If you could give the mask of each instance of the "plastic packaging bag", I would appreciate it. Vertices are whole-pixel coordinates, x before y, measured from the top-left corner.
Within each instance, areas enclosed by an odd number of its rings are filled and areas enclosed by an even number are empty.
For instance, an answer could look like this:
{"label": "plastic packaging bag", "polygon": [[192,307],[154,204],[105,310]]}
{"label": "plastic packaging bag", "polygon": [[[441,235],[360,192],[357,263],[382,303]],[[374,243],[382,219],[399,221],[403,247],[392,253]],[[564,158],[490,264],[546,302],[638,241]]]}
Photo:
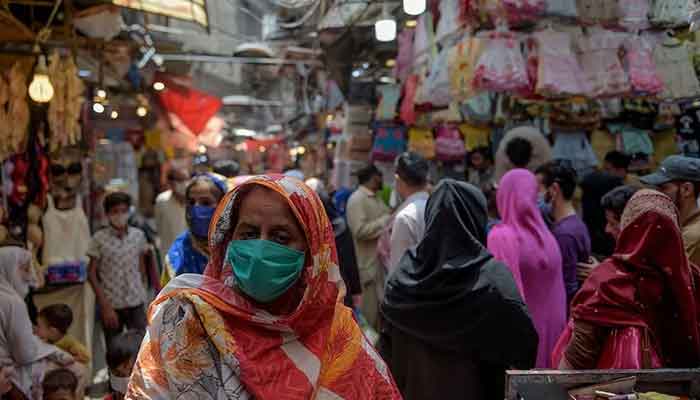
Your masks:
{"label": "plastic packaging bag", "polygon": [[478,62],[475,71],[473,85],[478,90],[502,92],[523,92],[529,88],[529,80],[525,60],[520,49],[520,44],[515,35],[509,32],[492,32],[485,49]]}
{"label": "plastic packaging bag", "polygon": [[450,49],[448,48],[444,48],[435,59],[431,67],[430,73],[425,80],[423,89],[425,94],[430,96],[425,96],[430,103],[436,106],[446,106],[451,102],[450,93],[449,68],[448,69]]}
{"label": "plastic packaging bag", "polygon": [[437,137],[435,143],[435,150],[437,159],[441,161],[459,161],[464,160],[466,153],[464,141],[458,129],[454,126],[442,125],[437,129]]}

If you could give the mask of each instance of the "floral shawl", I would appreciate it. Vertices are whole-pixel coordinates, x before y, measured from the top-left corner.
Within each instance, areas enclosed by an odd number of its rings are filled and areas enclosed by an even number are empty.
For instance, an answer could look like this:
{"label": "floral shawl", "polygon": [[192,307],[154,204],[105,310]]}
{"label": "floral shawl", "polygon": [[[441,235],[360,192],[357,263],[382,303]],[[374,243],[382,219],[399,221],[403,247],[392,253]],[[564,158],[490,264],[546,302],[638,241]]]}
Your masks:
{"label": "floral shawl", "polygon": [[[315,193],[301,182],[293,178],[280,176],[261,176],[252,179],[226,195],[218,207],[210,227],[210,261],[204,276],[183,275],[173,280],[149,309],[149,328],[136,363],[126,399],[169,399],[182,398],[215,399],[401,399],[400,395],[385,364],[361,332],[349,309],[342,305],[344,286],[339,272],[333,232],[321,202]],[[275,315],[258,307],[236,289],[232,277],[232,266],[224,262],[225,253],[237,220],[236,214],[241,202],[238,198],[256,185],[271,189],[284,197],[303,228],[309,248],[299,287],[303,292],[302,300],[290,314]]]}

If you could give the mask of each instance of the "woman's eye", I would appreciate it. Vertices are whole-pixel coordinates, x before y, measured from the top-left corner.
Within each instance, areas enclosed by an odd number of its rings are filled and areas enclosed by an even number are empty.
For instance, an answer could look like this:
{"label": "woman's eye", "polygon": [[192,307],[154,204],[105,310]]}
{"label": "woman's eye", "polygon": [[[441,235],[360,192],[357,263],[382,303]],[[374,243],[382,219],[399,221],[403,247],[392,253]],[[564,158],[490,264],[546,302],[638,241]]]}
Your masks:
{"label": "woman's eye", "polygon": [[258,234],[256,232],[250,231],[248,232],[243,232],[241,235],[241,239],[246,240],[256,239],[258,238]]}
{"label": "woman's eye", "polygon": [[289,236],[285,234],[274,234],[272,238],[274,242],[284,245],[288,244],[290,240]]}

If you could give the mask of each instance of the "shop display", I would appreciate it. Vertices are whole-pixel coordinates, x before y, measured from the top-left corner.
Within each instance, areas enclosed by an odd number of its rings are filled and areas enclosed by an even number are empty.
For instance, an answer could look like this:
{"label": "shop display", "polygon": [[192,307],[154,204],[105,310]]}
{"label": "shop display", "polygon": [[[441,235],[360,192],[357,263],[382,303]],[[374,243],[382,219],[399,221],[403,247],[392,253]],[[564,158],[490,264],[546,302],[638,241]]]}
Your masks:
{"label": "shop display", "polygon": [[0,72],[0,159],[4,160],[10,155],[20,152],[24,149],[30,117],[30,113],[27,96],[27,84],[28,74],[30,66],[25,61],[17,61],[12,66],[7,73]]}
{"label": "shop display", "polygon": [[79,122],[85,87],[78,75],[78,69],[74,62],[72,57],[61,57],[58,52],[54,51],[49,58],[49,75],[54,88],[54,95],[49,105],[48,116],[49,127],[51,132],[50,139],[50,150],[54,151],[64,146],[76,145],[81,135],[81,130]]}

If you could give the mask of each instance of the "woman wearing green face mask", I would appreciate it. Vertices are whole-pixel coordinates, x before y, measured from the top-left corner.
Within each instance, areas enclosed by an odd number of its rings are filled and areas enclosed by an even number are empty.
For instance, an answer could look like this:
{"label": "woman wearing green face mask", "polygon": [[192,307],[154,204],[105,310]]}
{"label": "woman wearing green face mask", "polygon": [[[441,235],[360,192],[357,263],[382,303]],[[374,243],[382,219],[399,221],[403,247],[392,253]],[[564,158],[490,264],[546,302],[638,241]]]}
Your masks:
{"label": "woman wearing green face mask", "polygon": [[151,307],[148,333],[141,349],[126,398],[131,399],[201,398],[270,399],[329,398],[340,399],[399,399],[400,395],[385,364],[362,334],[349,309],[342,304],[345,289],[339,271],[332,227],[317,194],[295,178],[279,176],[260,176],[246,182],[224,197],[214,215],[209,235],[210,261],[204,275],[181,275],[171,281]]}

